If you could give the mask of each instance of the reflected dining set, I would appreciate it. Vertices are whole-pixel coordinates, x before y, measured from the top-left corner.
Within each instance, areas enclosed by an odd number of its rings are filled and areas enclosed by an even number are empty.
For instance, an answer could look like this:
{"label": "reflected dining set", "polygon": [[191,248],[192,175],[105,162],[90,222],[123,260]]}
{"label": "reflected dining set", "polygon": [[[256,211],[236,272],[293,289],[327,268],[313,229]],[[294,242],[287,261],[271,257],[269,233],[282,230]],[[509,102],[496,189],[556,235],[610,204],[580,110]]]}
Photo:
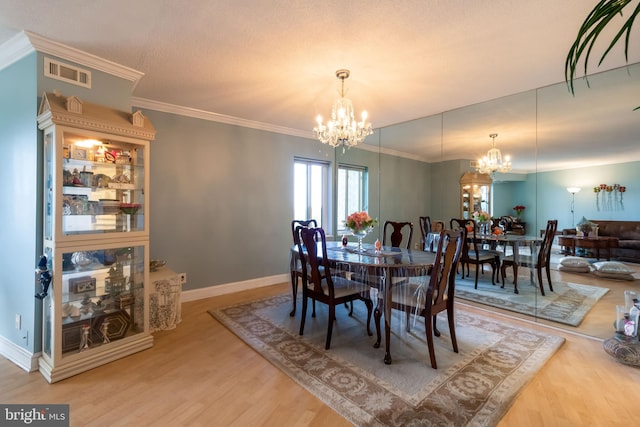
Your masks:
{"label": "reflected dining set", "polygon": [[383,245],[363,244],[360,252],[355,246],[336,241],[327,241],[324,230],[305,220],[292,222],[294,244],[291,250],[291,274],[294,299],[294,308],[291,315],[295,315],[295,301],[298,281],[302,282],[302,305],[299,335],[304,335],[308,301],[326,304],[329,310],[325,348],[330,349],[333,324],[336,320],[336,308],[345,304],[350,316],[354,308],[347,305],[362,301],[367,308],[366,333],[370,335],[370,318],[373,310],[377,335],[373,348],[380,348],[382,339],[381,320],[384,316],[385,351],[384,363],[391,364],[391,321],[393,308],[406,314],[407,320],[410,314],[424,318],[427,345],[432,368],[437,369],[433,338],[441,335],[436,326],[436,314],[446,310],[453,350],[458,351],[455,335],[454,308],[454,298],[455,276],[466,236],[466,230],[455,233],[442,232],[435,252],[421,250],[412,250],[410,244],[414,225],[389,222],[384,227]]}

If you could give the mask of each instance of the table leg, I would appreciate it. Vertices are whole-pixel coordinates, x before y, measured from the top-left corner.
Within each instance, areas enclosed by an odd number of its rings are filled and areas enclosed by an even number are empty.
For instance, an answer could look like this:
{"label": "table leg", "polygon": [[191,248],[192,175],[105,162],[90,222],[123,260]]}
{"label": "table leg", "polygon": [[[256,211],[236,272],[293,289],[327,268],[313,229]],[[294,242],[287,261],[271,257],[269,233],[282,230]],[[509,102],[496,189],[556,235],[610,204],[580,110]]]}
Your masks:
{"label": "table leg", "polygon": [[384,364],[391,364],[392,360],[390,352],[390,347],[391,325],[390,323],[392,306],[391,300],[392,296],[390,269],[386,269],[381,284],[383,288],[384,297],[378,301],[374,314],[376,322],[377,339],[374,344],[374,348],[379,348],[381,339],[380,322],[380,318],[384,312],[385,324],[385,351]]}

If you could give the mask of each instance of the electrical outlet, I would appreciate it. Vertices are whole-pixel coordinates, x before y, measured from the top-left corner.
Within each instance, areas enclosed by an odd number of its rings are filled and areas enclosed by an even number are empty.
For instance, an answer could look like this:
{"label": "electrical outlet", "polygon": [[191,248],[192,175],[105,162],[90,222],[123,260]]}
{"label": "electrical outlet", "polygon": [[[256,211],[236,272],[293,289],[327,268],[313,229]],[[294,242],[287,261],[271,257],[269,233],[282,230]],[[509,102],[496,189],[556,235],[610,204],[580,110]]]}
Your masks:
{"label": "electrical outlet", "polygon": [[419,243],[415,243],[414,246],[414,247],[416,250],[419,249]]}
{"label": "electrical outlet", "polygon": [[15,328],[18,330],[22,329],[21,328],[21,316],[20,314],[16,314],[15,317]]}
{"label": "electrical outlet", "polygon": [[181,273],[180,276],[180,285],[184,285],[185,284],[187,280],[186,273]]}

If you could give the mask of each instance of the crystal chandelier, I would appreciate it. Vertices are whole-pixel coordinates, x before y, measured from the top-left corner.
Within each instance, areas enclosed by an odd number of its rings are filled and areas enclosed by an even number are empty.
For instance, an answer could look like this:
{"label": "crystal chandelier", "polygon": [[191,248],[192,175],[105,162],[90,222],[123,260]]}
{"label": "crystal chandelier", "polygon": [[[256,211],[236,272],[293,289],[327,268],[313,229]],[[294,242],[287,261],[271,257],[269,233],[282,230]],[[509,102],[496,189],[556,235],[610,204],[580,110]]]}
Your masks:
{"label": "crystal chandelier", "polygon": [[479,173],[488,174],[492,174],[495,172],[502,172],[502,173],[510,171],[512,166],[510,156],[505,156],[503,163],[501,150],[495,147],[495,139],[498,135],[494,133],[489,135],[492,140],[492,147],[482,159],[479,159],[476,168]]}
{"label": "crystal chandelier", "polygon": [[331,119],[325,126],[322,122],[322,118],[319,114],[317,118],[317,125],[314,129],[314,135],[324,144],[328,144],[334,147],[341,146],[348,148],[364,141],[367,136],[373,133],[372,128],[370,123],[366,122],[367,114],[364,110],[361,115],[362,119],[359,123],[355,120],[353,104],[350,99],[344,97],[344,81],[350,76],[350,71],[345,69],[336,70],[336,77],[341,80],[340,98],[334,101],[331,115]]}

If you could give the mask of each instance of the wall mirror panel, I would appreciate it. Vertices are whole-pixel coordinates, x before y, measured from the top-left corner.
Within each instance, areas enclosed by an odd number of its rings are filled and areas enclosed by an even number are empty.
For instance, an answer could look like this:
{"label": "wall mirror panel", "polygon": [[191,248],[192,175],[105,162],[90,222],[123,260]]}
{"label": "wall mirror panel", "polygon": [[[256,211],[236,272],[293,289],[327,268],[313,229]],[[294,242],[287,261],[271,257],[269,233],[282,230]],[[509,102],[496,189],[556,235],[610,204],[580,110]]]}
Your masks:
{"label": "wall mirror panel", "polygon": [[[640,184],[640,163],[640,111],[632,111],[640,102],[640,63],[592,75],[587,81],[575,81],[575,96],[569,92],[564,82],[476,104],[380,129],[372,136],[379,151],[379,188],[378,215],[383,220],[389,217],[417,217],[416,212],[446,221],[461,214],[459,179],[465,172],[474,170],[470,162],[484,155],[491,146],[490,133],[497,133],[496,146],[512,156],[513,168],[510,173],[494,173],[492,189],[492,216],[515,215],[514,205],[526,205],[521,220],[526,223],[526,235],[539,235],[549,219],[558,219],[558,230],[573,229],[580,218],[620,221],[640,221]],[[546,297],[535,291],[531,296],[534,315],[523,315],[510,311],[504,313],[606,339],[613,334],[612,324],[616,314],[615,306],[624,304],[624,291],[635,287],[638,282],[601,279],[590,273],[558,273],[557,264],[562,257],[556,237],[552,251],[552,279],[558,291],[551,293],[544,278]],[[559,314],[557,319],[548,320],[549,305],[559,294],[566,295],[566,283],[594,287],[608,289],[595,303],[584,309],[588,313],[577,322],[574,313]],[[623,209],[620,204],[605,210],[602,205],[602,194],[598,200],[593,188],[603,184],[626,184]],[[412,160],[392,155],[406,150],[417,142],[421,145],[419,156],[426,164],[426,174],[417,173]],[[520,269],[518,288],[532,287],[527,269]],[[578,306],[591,297],[589,291],[571,302]],[[417,183],[417,187],[398,190],[397,185],[403,182]],[[573,197],[573,213],[571,196],[566,187],[580,187],[581,191]],[[640,264],[630,264],[637,272],[635,277],[640,278]],[[585,259],[593,264],[593,253],[585,252]],[[513,289],[512,279],[508,277],[505,289]],[[490,280],[484,280],[484,285],[492,286]],[[502,309],[481,305],[492,310]]]}

